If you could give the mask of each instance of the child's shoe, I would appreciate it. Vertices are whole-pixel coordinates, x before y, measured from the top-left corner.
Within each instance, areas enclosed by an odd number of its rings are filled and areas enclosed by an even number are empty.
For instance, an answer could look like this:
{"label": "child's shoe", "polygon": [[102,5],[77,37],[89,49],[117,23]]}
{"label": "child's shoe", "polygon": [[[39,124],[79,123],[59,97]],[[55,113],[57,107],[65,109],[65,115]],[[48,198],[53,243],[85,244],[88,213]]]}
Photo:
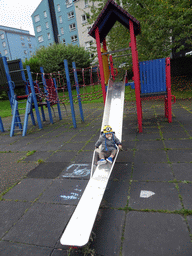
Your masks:
{"label": "child's shoe", "polygon": [[105,159],[101,159],[97,162],[98,166],[105,164],[106,164],[106,160]]}
{"label": "child's shoe", "polygon": [[108,157],[106,160],[110,163],[112,164],[113,160],[113,158],[112,157]]}

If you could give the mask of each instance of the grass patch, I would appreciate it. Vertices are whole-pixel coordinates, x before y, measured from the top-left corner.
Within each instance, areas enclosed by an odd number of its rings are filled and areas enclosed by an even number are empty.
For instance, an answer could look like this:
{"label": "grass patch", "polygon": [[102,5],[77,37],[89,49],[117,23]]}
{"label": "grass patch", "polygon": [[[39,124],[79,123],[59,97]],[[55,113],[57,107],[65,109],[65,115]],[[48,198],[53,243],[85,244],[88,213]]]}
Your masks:
{"label": "grass patch", "polygon": [[32,150],[34,151],[30,151],[25,155],[28,156],[33,155],[36,151],[37,150]]}

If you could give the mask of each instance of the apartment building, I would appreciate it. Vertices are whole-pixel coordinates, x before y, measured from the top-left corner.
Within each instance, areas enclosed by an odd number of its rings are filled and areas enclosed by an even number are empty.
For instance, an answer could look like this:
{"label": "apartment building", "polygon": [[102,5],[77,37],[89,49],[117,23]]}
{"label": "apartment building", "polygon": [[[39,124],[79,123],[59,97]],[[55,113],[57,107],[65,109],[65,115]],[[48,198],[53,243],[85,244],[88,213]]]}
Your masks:
{"label": "apartment building", "polygon": [[78,31],[77,26],[76,16],[74,2],[73,0],[42,0],[41,2],[32,15],[32,19],[37,43],[37,47],[45,47],[50,45],[54,43],[59,43],[79,45]]}
{"label": "apartment building", "polygon": [[13,27],[0,26],[0,54],[7,57],[7,60],[12,60],[20,58],[23,60],[28,59],[34,54],[37,48],[36,47],[36,41],[35,36],[31,35],[30,35],[29,31],[20,29],[12,28]]}

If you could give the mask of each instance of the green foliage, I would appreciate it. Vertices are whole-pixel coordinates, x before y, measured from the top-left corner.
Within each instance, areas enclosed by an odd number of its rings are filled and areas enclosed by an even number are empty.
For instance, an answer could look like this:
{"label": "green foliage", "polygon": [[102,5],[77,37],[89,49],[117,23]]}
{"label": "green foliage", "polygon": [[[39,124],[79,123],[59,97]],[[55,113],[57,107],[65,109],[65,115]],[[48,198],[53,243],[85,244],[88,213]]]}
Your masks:
{"label": "green foliage", "polygon": [[[161,58],[169,56],[173,48],[176,48],[178,52],[186,47],[182,42],[186,42],[188,45],[192,45],[192,38],[191,34],[192,28],[191,18],[192,14],[192,3],[188,0],[179,1],[179,0],[131,0],[122,0],[123,8],[127,11],[139,21],[141,25],[141,34],[137,36],[137,46],[139,58],[140,61]],[[117,22],[109,33],[107,38],[108,48],[111,50],[129,47],[129,32],[127,29]],[[106,1],[99,0],[101,8],[92,12],[92,20],[95,20],[99,14]],[[127,57],[126,59],[119,59],[117,63],[118,66],[120,60],[121,63],[127,62],[128,64],[131,63],[131,57]],[[119,4],[120,1],[115,1]]]}
{"label": "green foliage", "polygon": [[27,65],[31,67],[30,68],[31,72],[38,73],[40,70],[40,60],[35,56],[31,57],[28,61],[27,59],[23,62],[23,66],[25,70],[26,68]]}
{"label": "green foliage", "polygon": [[76,46],[69,44],[70,45],[58,44],[54,44],[52,45],[45,48],[46,47],[44,47],[36,51],[36,57],[39,61],[40,65],[43,67],[45,72],[48,73],[56,72],[63,69],[64,67],[63,61],[66,59],[68,60],[69,70],[72,66],[72,62],[75,61],[76,63],[76,67],[78,68],[85,67],[83,68],[90,66],[91,60],[88,52],[82,47]]}

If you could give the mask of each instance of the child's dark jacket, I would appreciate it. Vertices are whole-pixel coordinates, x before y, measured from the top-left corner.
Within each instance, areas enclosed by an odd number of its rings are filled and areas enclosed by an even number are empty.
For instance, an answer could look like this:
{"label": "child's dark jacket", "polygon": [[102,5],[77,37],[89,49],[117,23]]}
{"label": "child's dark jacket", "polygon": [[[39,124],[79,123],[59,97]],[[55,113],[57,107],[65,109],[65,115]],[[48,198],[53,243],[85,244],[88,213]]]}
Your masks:
{"label": "child's dark jacket", "polygon": [[107,139],[104,133],[102,134],[101,135],[98,141],[96,142],[95,147],[98,148],[102,143],[101,151],[113,151],[111,150],[116,149],[116,145],[120,145],[121,144],[119,140],[115,135],[116,134],[112,133],[112,138],[111,140]]}

